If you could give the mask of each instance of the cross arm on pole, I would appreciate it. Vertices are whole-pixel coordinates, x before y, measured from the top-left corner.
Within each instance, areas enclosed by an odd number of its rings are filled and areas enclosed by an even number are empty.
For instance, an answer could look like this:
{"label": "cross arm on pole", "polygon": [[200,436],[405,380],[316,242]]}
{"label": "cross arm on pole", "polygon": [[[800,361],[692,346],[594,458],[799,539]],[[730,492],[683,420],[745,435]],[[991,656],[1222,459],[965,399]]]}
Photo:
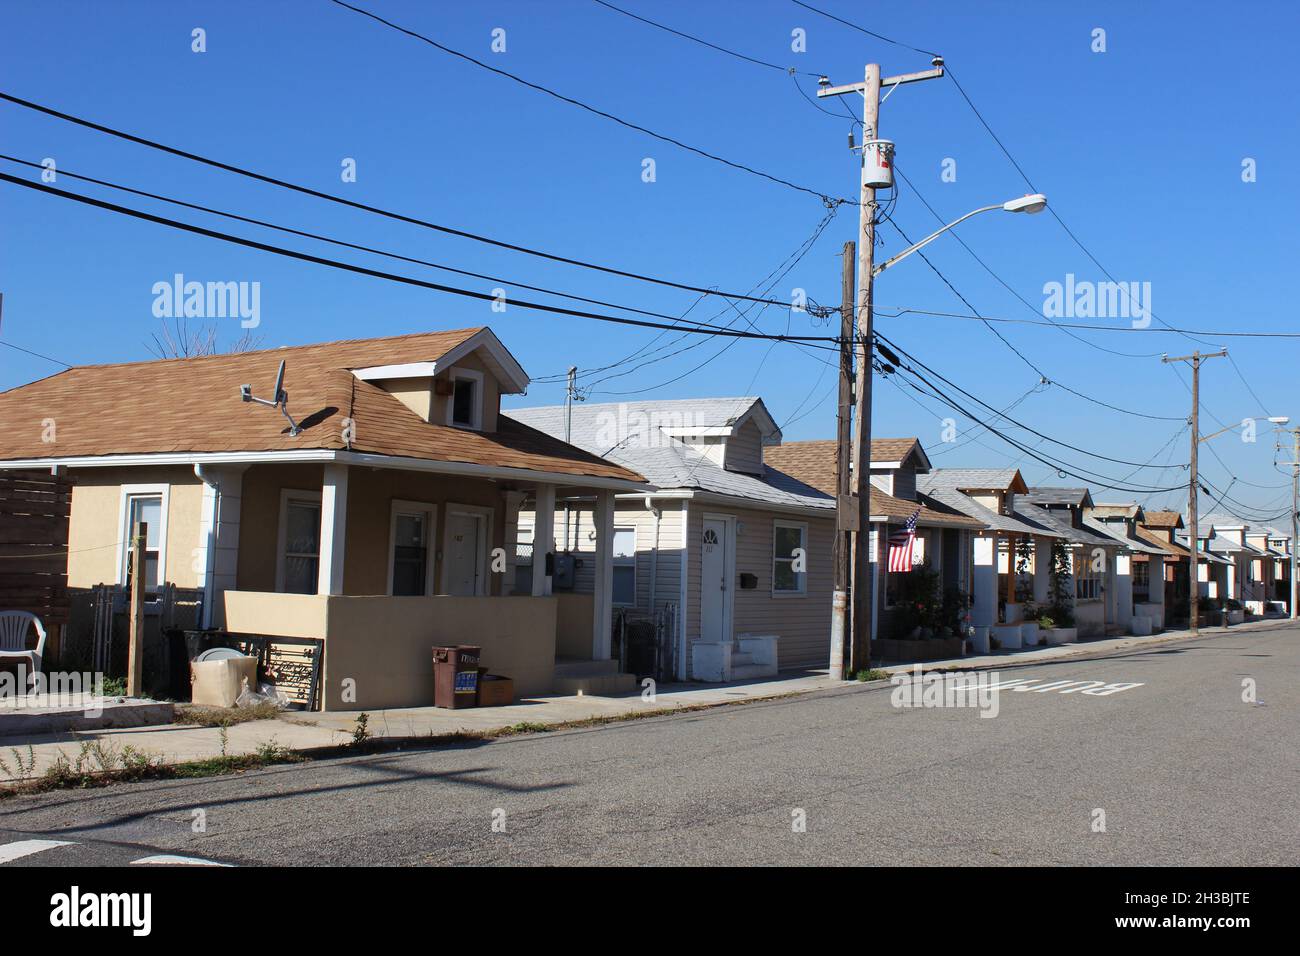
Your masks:
{"label": "cross arm on pole", "polygon": [[[889,87],[931,79],[936,79],[946,75],[943,66],[939,66],[934,69],[892,76],[880,80],[880,87]],[[867,85],[863,82],[819,89],[817,93],[818,98],[843,95],[850,93],[864,93]]]}

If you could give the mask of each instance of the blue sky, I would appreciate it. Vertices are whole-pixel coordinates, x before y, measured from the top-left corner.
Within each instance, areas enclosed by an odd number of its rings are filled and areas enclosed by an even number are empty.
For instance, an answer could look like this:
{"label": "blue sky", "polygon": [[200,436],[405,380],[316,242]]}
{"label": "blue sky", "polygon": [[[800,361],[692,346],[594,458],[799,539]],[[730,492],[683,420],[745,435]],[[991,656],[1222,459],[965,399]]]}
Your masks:
{"label": "blue sky", "polygon": [[[569,256],[709,287],[748,291],[810,237],[825,211],[818,199],[690,154],[490,74],[327,2],[121,2],[6,5],[0,15],[0,89],[30,100],[349,198]],[[922,2],[866,5],[824,0],[814,4],[907,44],[942,52],[981,112],[1072,230],[1119,280],[1151,283],[1154,313],[1177,327],[1297,331],[1290,287],[1300,195],[1291,168],[1299,148],[1289,64],[1274,51],[1300,24],[1294,3],[1173,3]],[[4,341],[78,364],[148,358],[153,283],[173,277],[261,283],[261,343],[268,346],[490,323],[535,378],[601,367],[640,348],[657,333],[508,309],[273,257],[0,184],[0,284]],[[357,0],[360,5],[528,79],[720,155],[835,196],[856,195],[857,164],[845,141],[850,121],[818,112],[788,77],[668,35],[587,0],[463,4]],[[1,151],[86,174],[468,269],[677,315],[695,296],[546,262],[296,196],[0,103]],[[790,440],[833,434],[833,372],[805,351],[758,342],[708,342],[616,378],[584,375],[592,400],[761,393]],[[899,88],[882,107],[881,134],[897,142],[899,167],[945,219],[1029,191],[948,79]],[[874,60],[889,74],[928,68],[927,56],[858,33],[783,0],[750,3],[620,1],[619,6],[757,58],[850,83]],[[880,278],[878,329],[952,380],[999,409],[1030,392],[1038,377],[982,324],[965,320],[888,313],[895,307],[962,313],[962,302],[915,256]],[[1213,347],[1171,334],[1079,333],[1090,342],[1141,357],[1115,357],[1050,328],[1001,324],[997,329],[1054,381],[1117,407],[1175,419],[1187,414],[1189,393],[1158,355]],[[1043,433],[1118,460],[1176,464],[1188,455],[1183,422],[1113,412],[1054,385],[1025,396],[1012,415]],[[1046,282],[1105,278],[1052,217],[996,214],[959,226],[963,238],[1000,277],[1036,307]],[[1294,387],[1299,341],[1210,338],[1236,361],[1213,360],[1203,370],[1204,432],[1252,415],[1300,415]],[[891,381],[876,381],[875,434],[920,436],[940,465],[996,466],[1018,460],[1030,483],[1070,483],[984,432],[955,447],[941,443],[940,406],[920,407]],[[1228,432],[1201,461],[1209,481],[1269,515],[1281,511],[1287,479],[1275,469],[1270,435],[1250,445]],[[838,301],[840,245],[855,234],[856,209],[842,208],[772,296],[784,299],[798,286],[823,303]],[[926,252],[974,307],[991,316],[1037,318],[948,236]],[[1186,481],[1184,471],[1135,469],[1044,444],[1043,449],[1098,473],[1157,488]],[[488,284],[272,234],[267,241],[484,291]],[[59,368],[10,349],[0,349],[0,386],[13,387]],[[937,225],[912,192],[902,188],[892,216],[914,238]],[[765,330],[826,334],[807,317],[773,307],[749,317]],[[61,178],[57,186],[175,216],[174,210]],[[562,386],[537,381],[523,404],[560,402]],[[186,212],[181,218],[263,239],[256,229]],[[707,299],[690,316],[736,318],[724,303]],[[897,233],[885,227],[881,256],[902,248]],[[343,158],[357,160],[357,182],[340,181]],[[806,30],[807,53],[791,52],[791,30]],[[191,52],[193,28],[207,30],[207,52]],[[1136,496],[1179,508],[1185,494]],[[493,29],[506,30],[506,53],[490,51]],[[1245,157],[1257,161],[1257,182],[1241,182]],[[1093,29],[1106,30],[1106,52],[1091,52]],[[944,159],[956,160],[956,182],[941,181]],[[642,182],[644,159],[655,160],[656,181]],[[1096,489],[1097,500],[1135,497]]]}

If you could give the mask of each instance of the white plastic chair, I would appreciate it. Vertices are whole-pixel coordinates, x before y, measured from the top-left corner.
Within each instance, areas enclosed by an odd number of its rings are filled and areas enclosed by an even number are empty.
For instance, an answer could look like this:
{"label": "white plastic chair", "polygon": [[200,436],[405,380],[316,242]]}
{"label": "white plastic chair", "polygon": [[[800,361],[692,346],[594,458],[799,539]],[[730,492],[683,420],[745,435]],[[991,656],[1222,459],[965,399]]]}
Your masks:
{"label": "white plastic chair", "polygon": [[[30,679],[34,682],[41,668],[43,650],[47,635],[42,623],[36,615],[26,611],[0,611],[0,659],[26,659],[30,664]],[[29,630],[34,627],[39,638],[35,650],[26,649]]]}

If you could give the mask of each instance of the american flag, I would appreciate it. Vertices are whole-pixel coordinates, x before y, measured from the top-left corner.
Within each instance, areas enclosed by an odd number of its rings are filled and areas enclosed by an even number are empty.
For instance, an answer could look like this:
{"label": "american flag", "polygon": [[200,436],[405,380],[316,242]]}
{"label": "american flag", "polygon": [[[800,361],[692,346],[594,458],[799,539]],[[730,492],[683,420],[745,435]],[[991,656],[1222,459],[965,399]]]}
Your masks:
{"label": "american flag", "polygon": [[919,514],[919,507],[908,519],[903,527],[892,533],[888,539],[888,572],[910,572],[913,568],[913,553],[916,534],[916,525]]}

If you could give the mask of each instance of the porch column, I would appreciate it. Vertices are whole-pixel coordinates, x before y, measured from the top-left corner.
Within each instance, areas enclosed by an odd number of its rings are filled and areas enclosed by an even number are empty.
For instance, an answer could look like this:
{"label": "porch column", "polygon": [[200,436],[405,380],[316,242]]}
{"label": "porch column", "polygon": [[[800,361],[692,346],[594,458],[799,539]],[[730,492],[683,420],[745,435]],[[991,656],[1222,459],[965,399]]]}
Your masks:
{"label": "porch column", "polygon": [[1115,560],[1115,623],[1126,630],[1130,627],[1133,615],[1132,566],[1132,556],[1128,554],[1117,554]]}
{"label": "porch column", "polygon": [[199,543],[194,553],[198,587],[204,592],[202,626],[219,626],[224,624],[223,592],[235,589],[239,539],[243,467],[212,468],[197,464],[194,471],[203,483],[203,496],[200,517]]}
{"label": "porch column", "polygon": [[614,528],[615,504],[614,491],[601,491],[597,493],[594,517],[595,537],[592,660],[610,660],[611,648],[613,566],[612,555]]}
{"label": "porch column", "polygon": [[1148,604],[1159,605],[1160,611],[1157,619],[1163,628],[1165,617],[1165,570],[1164,557],[1160,555],[1148,555]]}
{"label": "porch column", "polygon": [[343,594],[345,552],[346,548],[346,519],[348,492],[348,470],[346,465],[325,464],[321,503],[321,525],[320,532],[317,594]]}
{"label": "porch column", "polygon": [[1225,594],[1221,596],[1225,599],[1241,599],[1239,588],[1239,577],[1237,563],[1238,559],[1234,556],[1231,562],[1226,567],[1226,583]]}
{"label": "porch column", "polygon": [[1052,544],[1051,540],[1043,537],[1035,537],[1034,542],[1033,587],[1033,594],[1034,602],[1041,608],[1047,606],[1050,601],[1050,577]]}
{"label": "porch column", "polygon": [[973,606],[971,612],[971,623],[976,626],[991,626],[995,621],[997,614],[997,537],[993,535],[978,535],[974,541],[973,584]]}
{"label": "porch column", "polygon": [[552,578],[547,572],[547,557],[555,552],[554,529],[555,503],[555,486],[540,484],[535,489],[532,582],[532,596],[546,596],[552,594]]}

